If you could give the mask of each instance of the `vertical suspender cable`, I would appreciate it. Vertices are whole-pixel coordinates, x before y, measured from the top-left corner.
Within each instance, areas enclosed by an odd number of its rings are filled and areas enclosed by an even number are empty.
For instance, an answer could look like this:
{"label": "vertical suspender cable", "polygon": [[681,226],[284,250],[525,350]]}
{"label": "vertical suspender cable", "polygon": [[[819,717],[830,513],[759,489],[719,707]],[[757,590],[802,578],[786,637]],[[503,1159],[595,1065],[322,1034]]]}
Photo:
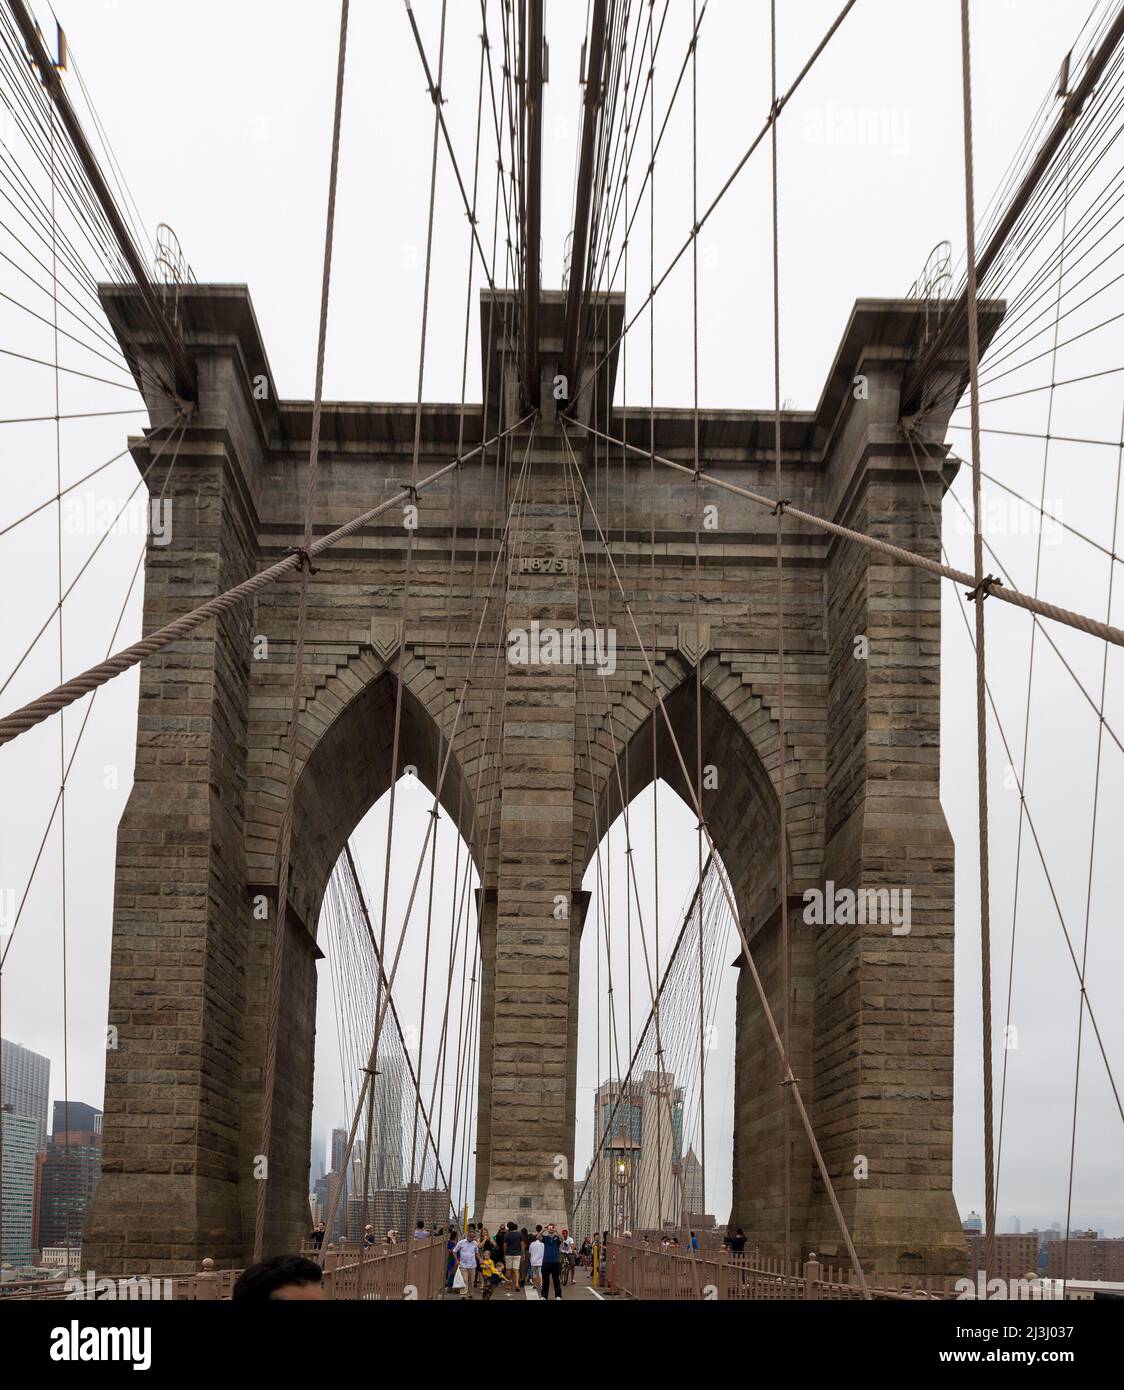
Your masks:
{"label": "vertical suspender cable", "polygon": [[[701,513],[699,391],[699,327],[698,238],[692,238],[693,436],[695,477],[695,600],[696,795],[700,809],[697,830],[697,883],[701,894],[704,872],[702,808],[703,779],[702,714],[701,535]],[[699,1028],[698,1032],[699,1068],[700,1215],[706,1211],[706,1148],[705,1069],[706,1047],[704,953],[701,901],[699,907],[698,979]],[[692,224],[698,221],[698,169],[697,0],[692,0],[693,35],[691,45],[692,93]]]}
{"label": "vertical suspender cable", "polygon": [[790,956],[788,902],[785,683],[785,642],[783,588],[783,533],[784,517],[781,450],[778,172],[777,141],[778,109],[776,74],[776,2],[771,0],[770,48],[771,62],[771,117],[772,233],[774,385],[774,432],[776,515],[776,583],[778,690],[778,787],[779,809],[778,884],[780,918],[782,1009],[781,1033],[784,1047],[782,1092],[784,1244],[785,1271],[790,1274],[791,1246],[791,1186],[790,1087],[792,1061],[790,1043]]}
{"label": "vertical suspender cable", "polygon": [[989,877],[984,608],[985,592],[981,522],[980,435],[978,384],[979,353],[974,208],[970,33],[968,0],[961,0],[967,281],[967,313],[971,422],[975,599],[977,748],[980,898],[985,1194],[985,1270],[988,1281],[994,1273],[996,1233],[993,1152],[993,1103]]}
{"label": "vertical suspender cable", "polygon": [[[295,790],[300,699],[303,662],[313,524],[313,507],[316,486],[326,339],[346,53],[349,0],[342,0],[322,280],[316,375],[304,511],[304,528],[300,570],[300,589],[287,746],[288,758],[286,798],[279,838],[277,906],[273,935],[266,1059],[262,1103],[262,1129],[261,1152],[268,1166],[272,1147],[273,1095],[276,1079],[281,987],[283,976],[293,804]],[[262,1260],[265,1246],[266,1207],[269,1181],[268,1168],[257,1189],[255,1217],[254,1261]]]}

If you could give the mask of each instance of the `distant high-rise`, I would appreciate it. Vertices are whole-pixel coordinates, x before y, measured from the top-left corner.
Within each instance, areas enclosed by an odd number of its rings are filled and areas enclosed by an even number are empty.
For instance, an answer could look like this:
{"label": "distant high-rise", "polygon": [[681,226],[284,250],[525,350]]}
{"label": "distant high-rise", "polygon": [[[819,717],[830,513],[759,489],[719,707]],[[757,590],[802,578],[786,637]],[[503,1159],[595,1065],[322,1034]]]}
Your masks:
{"label": "distant high-rise", "polygon": [[328,1170],[327,1165],[327,1145],[322,1131],[314,1132],[310,1166],[310,1190],[315,1190],[316,1183],[321,1179]]}
{"label": "distant high-rise", "polygon": [[93,1133],[100,1134],[102,1130],[102,1111],[86,1103],[75,1101],[56,1100],[53,1104],[51,1134],[56,1138],[67,1132]]}
{"label": "distant high-rise", "polygon": [[1021,1220],[1016,1216],[1012,1216],[1009,1223],[1010,1233],[1021,1233]]}
{"label": "distant high-rise", "polygon": [[974,1233],[982,1232],[983,1227],[982,1220],[978,1213],[972,1211],[962,1224],[963,1231],[969,1233]]}
{"label": "distant high-rise", "polygon": [[404,1182],[403,1164],[404,1160],[404,1073],[397,1070],[383,1070],[375,1077],[370,1160],[367,1170],[369,1190],[398,1189]]}
{"label": "distant high-rise", "polygon": [[332,1130],[331,1143],[331,1170],[337,1174],[341,1172],[347,1145],[348,1131],[344,1128],[336,1128]]}
{"label": "distant high-rise", "polygon": [[[357,1138],[352,1157],[353,1196],[361,1196],[365,1173],[368,1194],[385,1190],[398,1190],[411,1176],[404,1173],[404,1146],[405,1142],[403,1073],[388,1070],[379,1072],[375,1079],[371,1122],[371,1149],[369,1162],[364,1138]],[[365,1136],[366,1116],[365,1112],[359,1131]]]}
{"label": "distant high-rise", "polygon": [[[323,1219],[327,1220],[327,1216],[334,1199],[336,1206],[335,1217],[328,1235],[329,1241],[345,1238],[347,1227],[347,1207],[351,1184],[349,1171],[344,1171],[344,1158],[347,1146],[348,1132],[346,1128],[338,1127],[333,1129],[331,1137],[331,1169],[323,1177],[324,1208]],[[354,1156],[347,1168],[353,1167]]]}
{"label": "distant high-rise", "polygon": [[698,1218],[704,1214],[703,1177],[701,1164],[693,1148],[689,1148],[679,1167],[681,1182],[682,1223],[690,1227],[698,1223]]}
{"label": "distant high-rise", "polygon": [[50,1059],[4,1038],[0,1043],[0,1071],[3,1075],[0,1090],[0,1105],[10,1106],[13,1114],[34,1117],[37,1123],[36,1152],[46,1149],[49,1084],[50,1080]]}
{"label": "distant high-rise", "polygon": [[[615,1232],[652,1230],[681,1225],[684,1216],[683,1189],[682,1133],[684,1092],[669,1072],[645,1071],[641,1077],[625,1084],[611,1080],[598,1088],[594,1102],[594,1160],[584,1187],[584,1196],[572,1219],[579,1230],[609,1229]],[[701,1175],[694,1172],[698,1161],[692,1153],[692,1184],[697,1191],[699,1214],[702,1208]],[[575,1185],[575,1202],[584,1185]]]}
{"label": "distant high-rise", "polygon": [[3,1211],[0,1220],[0,1262],[18,1266],[30,1264],[32,1259],[32,1235],[35,1222],[35,1191],[38,1121],[36,1116],[17,1114],[12,1106],[6,1104],[0,1112],[0,1138],[3,1150],[0,1183]]}
{"label": "distant high-rise", "polygon": [[55,1101],[51,1139],[40,1166],[39,1176],[37,1246],[76,1249],[80,1247],[87,1209],[100,1173],[102,1156],[102,1111],[86,1103]]}

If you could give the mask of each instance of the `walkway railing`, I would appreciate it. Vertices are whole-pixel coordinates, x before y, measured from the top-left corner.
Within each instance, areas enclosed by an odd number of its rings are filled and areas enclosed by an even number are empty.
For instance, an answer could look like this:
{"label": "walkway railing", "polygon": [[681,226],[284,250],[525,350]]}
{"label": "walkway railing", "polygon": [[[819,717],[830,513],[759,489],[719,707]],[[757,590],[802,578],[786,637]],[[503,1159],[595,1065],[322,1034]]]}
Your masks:
{"label": "walkway railing", "polygon": [[[412,1245],[374,1247],[363,1253],[360,1277],[360,1251],[353,1249],[328,1250],[323,1257],[325,1297],[336,1300],[422,1300],[439,1298],[444,1290],[447,1254],[444,1240],[415,1240]],[[192,1275],[147,1276],[138,1278],[99,1278],[84,1275],[49,1281],[25,1281],[0,1286],[0,1301],[112,1300],[117,1301],[228,1301],[241,1269],[216,1270],[208,1259],[199,1273]],[[303,1253],[315,1258],[317,1252],[306,1249]]]}
{"label": "walkway railing", "polygon": [[366,1252],[327,1252],[324,1257],[324,1288],[328,1298],[339,1300],[428,1300],[440,1297],[444,1291],[447,1255],[446,1242],[438,1238],[392,1246],[381,1246]]}
{"label": "walkway railing", "polygon": [[[749,1254],[740,1256],[724,1251],[694,1254],[680,1250],[667,1251],[622,1239],[609,1242],[603,1286],[641,1300],[696,1300],[794,1301],[799,1300],[860,1301],[864,1293],[850,1270],[827,1267],[815,1259],[790,1263]],[[885,1301],[946,1300],[966,1297],[964,1279],[934,1277],[874,1276],[869,1280],[872,1299]],[[1051,1295],[1038,1280],[1012,1280],[1004,1295],[1011,1300],[1037,1300]]]}

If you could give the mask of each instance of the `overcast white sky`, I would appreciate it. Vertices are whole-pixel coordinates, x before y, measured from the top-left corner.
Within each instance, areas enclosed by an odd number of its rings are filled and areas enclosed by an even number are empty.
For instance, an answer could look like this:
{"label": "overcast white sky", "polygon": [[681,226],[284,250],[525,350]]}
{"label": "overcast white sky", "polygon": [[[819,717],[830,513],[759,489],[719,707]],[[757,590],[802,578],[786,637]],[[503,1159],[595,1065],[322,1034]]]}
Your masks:
{"label": "overcast white sky", "polygon": [[[57,10],[150,235],[161,220],[175,227],[198,279],[248,283],[281,395],[308,398],[312,388],[338,12],[336,5],[257,0],[57,0]],[[964,250],[957,0],[860,0],[780,121],[781,394],[802,408],[815,405],[855,297],[904,295],[936,241]],[[432,111],[402,4],[356,0],[352,13],[325,396],[341,399],[411,400],[416,384]],[[1065,1222],[1078,990],[1051,898],[1024,831],[1013,1014],[1020,1046],[1010,1054],[999,1227]],[[136,700],[135,673],[99,694],[67,795],[71,1097],[101,1101],[115,828],[130,787]],[[767,142],[743,172],[701,237],[700,395],[705,406],[768,406],[773,386]],[[958,847],[956,1195],[963,1213],[982,1208],[974,709],[971,654],[952,588],[945,590],[942,796]],[[1031,717],[1028,803],[1078,955],[1085,918],[1097,718],[1040,640]],[[978,0],[972,5],[977,205],[986,205],[1072,42],[1086,9],[1045,0]],[[768,108],[768,6],[765,0],[710,0],[699,39],[699,196],[705,207],[759,128]],[[3,1034],[53,1057],[53,1093],[62,1094],[59,839],[52,834],[3,976]],[[550,80],[545,104],[543,270],[547,286],[560,283],[578,134],[578,59],[586,7],[580,0],[549,0]],[[1121,752],[1106,739],[1089,919],[1088,984],[1110,1060],[1124,1068],[1117,860],[1124,824]],[[22,894],[58,787],[58,726],[55,720],[1,753],[0,876],[8,905]],[[1124,1234],[1120,1117],[1086,1024],[1072,1220]],[[439,165],[426,398],[459,398],[467,248],[465,219],[445,156]],[[5,678],[55,603],[56,519],[52,507],[0,540]],[[68,675],[103,657],[142,542],[137,533],[108,539],[65,605],[64,666]],[[1067,522],[1109,543],[1116,450],[1053,444],[1045,493]],[[992,727],[992,887],[997,1033],[1005,1013],[1019,803]],[[0,527],[55,493],[51,425],[0,426]],[[657,165],[655,259],[657,276],[690,231],[690,91],[678,103]],[[450,3],[444,109],[463,170],[471,171],[479,50],[476,0]],[[665,405],[691,402],[689,256],[656,299],[655,398]],[[1029,634],[1027,616],[989,604],[989,670],[1001,715],[1020,762]],[[1043,550],[1041,593],[1103,617],[1109,562],[1069,536]],[[1120,376],[1056,396],[1053,433],[1120,439]],[[61,472],[68,483],[118,451],[138,416],[64,424]],[[838,9],[837,0],[780,5],[779,84],[786,87]],[[1044,449],[1038,440],[987,435],[983,465],[1025,493],[1038,495]],[[730,1178],[714,1156],[730,1143],[728,1054],[713,1067],[708,1208],[726,1216]],[[52,412],[50,372],[8,360],[0,374],[0,418]],[[660,899],[669,918],[689,894],[695,852],[675,854],[694,822],[669,805]],[[597,1079],[587,934],[579,1091],[579,1169],[589,1156],[591,1095]],[[1023,513],[998,515],[996,548],[1020,588],[1033,587],[1035,539]],[[8,710],[55,684],[58,628],[50,627],[0,701]],[[661,118],[691,30],[688,0],[672,0],[654,85]],[[343,1117],[334,1037],[322,1028],[315,1124],[322,1135]],[[1120,363],[1124,337],[1113,325],[1059,357],[1059,377]],[[49,357],[49,330],[0,300],[0,346]],[[74,379],[63,382],[62,412],[130,406],[124,391]],[[1103,648],[1077,634],[1050,632],[1096,699]],[[984,424],[1039,433],[1045,424],[1046,394],[995,408]],[[647,401],[647,325],[629,335],[629,403]],[[126,498],[137,476],[128,457],[99,474],[90,502]],[[378,808],[356,836],[368,884],[382,880]],[[82,565],[98,532],[78,523],[62,544],[67,583]],[[1124,731],[1120,652],[1109,657],[1106,718]],[[419,960],[408,949],[399,1000],[405,1020],[418,1008]],[[970,569],[970,542],[945,503],[951,561]],[[630,305],[648,260],[645,213],[636,220]],[[415,4],[432,62],[436,60],[438,3]],[[0,289],[45,312],[6,262],[0,262]],[[481,226],[490,237],[492,177],[485,144]],[[114,645],[139,634],[139,585]],[[1092,323],[1122,309],[1112,289],[1092,306]],[[468,399],[480,399],[479,360],[469,351]],[[879,139],[848,136],[864,113]],[[646,804],[637,808],[636,840],[649,839]],[[68,749],[81,719],[67,716]],[[967,458],[964,433],[950,439]]]}

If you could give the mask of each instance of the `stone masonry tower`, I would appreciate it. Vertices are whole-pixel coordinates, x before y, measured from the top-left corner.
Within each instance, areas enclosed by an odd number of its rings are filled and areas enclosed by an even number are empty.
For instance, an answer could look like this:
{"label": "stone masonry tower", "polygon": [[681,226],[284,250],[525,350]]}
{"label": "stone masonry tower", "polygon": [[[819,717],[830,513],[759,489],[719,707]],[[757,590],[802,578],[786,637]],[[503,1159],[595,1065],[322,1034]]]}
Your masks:
{"label": "stone masonry tower", "polygon": [[[774,1012],[781,1012],[780,912],[790,917],[793,1062],[842,1205],[867,1268],[947,1273],[966,1255],[952,1193],[953,848],[939,801],[940,581],[790,522],[785,529],[786,749],[790,900],[777,902],[780,765],[773,517],[724,492],[695,577],[693,481],[559,421],[547,390],[539,416],[420,496],[411,585],[404,602],[407,532],[388,513],[324,556],[310,588],[279,1047],[266,1250],[291,1250],[306,1229],[319,912],[326,881],[349,835],[389,784],[396,697],[401,687],[400,756],[433,791],[451,745],[440,801],[476,856],[482,972],[476,1151],[476,1217],[566,1221],[573,1195],[578,975],[586,865],[619,810],[618,768],[634,796],[657,776],[686,796],[655,696],[659,687],[689,768],[700,753],[720,774],[702,805]],[[107,1056],[104,1167],[86,1228],[84,1258],[98,1273],[190,1270],[204,1255],[238,1266],[252,1249],[273,918],[254,909],[275,896],[298,586],[283,582],[143,664],[134,785],[118,834],[109,1020],[119,1043]],[[246,288],[191,285],[180,293],[180,325],[199,378],[199,397],[165,486],[173,505],[171,542],[146,554],[146,632],[254,573],[299,542],[311,403],[279,400]],[[925,487],[935,505],[953,475],[940,450],[921,456],[922,484],[899,419],[901,375],[914,354],[920,316],[915,301],[856,303],[815,410],[784,412],[781,446],[786,497],[809,511],[937,556]],[[764,1253],[780,1252],[783,1149],[781,1068],[747,980],[738,985],[732,1216]],[[408,474],[414,430],[413,404],[326,403],[314,529],[318,536],[370,507]],[[520,419],[509,294],[481,299],[486,405],[422,407],[421,477]],[[598,552],[597,523],[573,486],[579,468],[627,575],[628,594],[657,684],[601,565],[595,624],[616,636],[613,670],[510,654],[513,633],[591,626],[580,552]],[[610,298],[588,360],[602,364],[582,407],[607,435],[693,467],[693,413],[610,407],[622,302]],[[703,468],[750,490],[772,493],[773,416],[748,409],[703,411],[698,430]],[[803,920],[806,890],[910,889],[909,933],[881,922],[815,926]],[[842,1246],[805,1144],[792,1125],[793,1239],[830,1260]],[[132,289],[106,286],[102,300],[139,381],[161,352]],[[543,294],[538,339],[548,382],[561,356],[564,297]],[[129,441],[139,467],[147,467],[158,445],[150,434]],[[486,595],[481,659],[470,656]],[[152,398],[153,426],[166,420],[167,404]],[[704,698],[696,720],[695,667]]]}

